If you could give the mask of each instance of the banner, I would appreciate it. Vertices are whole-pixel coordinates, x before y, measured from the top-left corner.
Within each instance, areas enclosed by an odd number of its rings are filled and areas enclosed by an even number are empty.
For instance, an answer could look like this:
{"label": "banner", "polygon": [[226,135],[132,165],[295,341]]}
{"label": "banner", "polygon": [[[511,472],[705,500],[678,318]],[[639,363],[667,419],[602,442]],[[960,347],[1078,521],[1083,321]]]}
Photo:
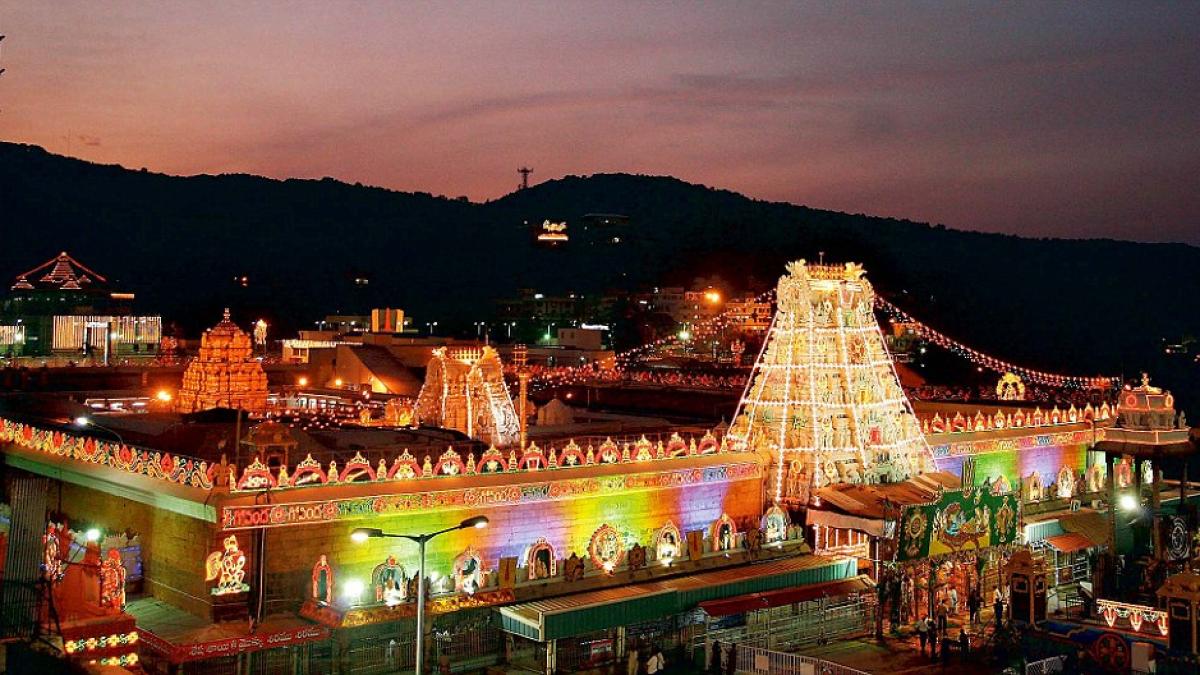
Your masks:
{"label": "banner", "polygon": [[936,503],[904,506],[901,515],[901,524],[896,560],[903,561],[983,549],[990,547],[1014,543],[1017,537],[1020,508],[1019,498],[1013,493],[994,495],[985,487],[944,491]]}

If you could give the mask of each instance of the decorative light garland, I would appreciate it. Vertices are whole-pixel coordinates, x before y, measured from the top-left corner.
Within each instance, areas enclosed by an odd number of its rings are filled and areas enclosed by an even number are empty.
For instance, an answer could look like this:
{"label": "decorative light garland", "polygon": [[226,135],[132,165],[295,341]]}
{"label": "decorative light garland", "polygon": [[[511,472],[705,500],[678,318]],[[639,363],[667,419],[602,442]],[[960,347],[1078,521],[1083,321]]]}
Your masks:
{"label": "decorative light garland", "polygon": [[[928,341],[970,361],[975,364],[1001,374],[1013,373],[1031,382],[1051,387],[1106,388],[1119,386],[1121,378],[1112,376],[1079,376],[1054,373],[1021,366],[974,349],[921,322],[886,299],[876,295],[874,299],[875,308],[888,314],[892,319],[911,324],[915,332]],[[593,363],[572,368],[564,368],[534,376],[531,380],[532,391],[537,391],[549,387],[584,383],[597,374],[601,367]],[[635,363],[684,341],[676,333],[614,355],[613,369],[624,372]],[[719,332],[731,324],[729,309],[692,326],[691,337]],[[753,302],[775,302],[775,288],[755,296]],[[872,328],[850,328],[846,334],[868,333]],[[817,327],[816,332],[837,332],[837,328]]]}
{"label": "decorative light garland", "polygon": [[135,630],[128,633],[120,633],[96,637],[90,637],[64,641],[64,650],[69,654],[74,654],[78,652],[86,652],[113,648],[125,645],[131,645],[137,643],[139,636]]}
{"label": "decorative light garland", "polygon": [[1013,372],[1026,380],[1053,387],[1104,388],[1119,386],[1121,377],[1096,376],[1092,377],[1065,375],[1023,367],[981,352],[951,338],[916,319],[906,312],[884,298],[876,296],[875,301],[876,308],[886,313],[893,319],[912,325],[916,333],[928,341],[967,359],[975,364],[1001,374]]}
{"label": "decorative light garland", "polygon": [[1141,605],[1123,603],[1111,600],[1097,599],[1097,607],[1110,628],[1114,626],[1118,618],[1127,619],[1134,631],[1140,631],[1143,623],[1148,622],[1155,624],[1160,634],[1165,637],[1169,632],[1169,623],[1167,611]]}

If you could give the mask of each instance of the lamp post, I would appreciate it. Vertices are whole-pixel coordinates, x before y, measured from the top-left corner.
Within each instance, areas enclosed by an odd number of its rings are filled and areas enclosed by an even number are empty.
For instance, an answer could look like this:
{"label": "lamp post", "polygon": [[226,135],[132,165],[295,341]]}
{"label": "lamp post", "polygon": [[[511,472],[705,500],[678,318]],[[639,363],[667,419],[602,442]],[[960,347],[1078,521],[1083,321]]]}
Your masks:
{"label": "lamp post", "polygon": [[73,420],[74,424],[82,428],[93,427],[106,431],[110,433],[117,438],[118,442],[124,446],[125,442],[120,434],[115,430],[95,422],[91,417],[80,415]]}
{"label": "lamp post", "polygon": [[371,538],[401,538],[417,543],[419,548],[419,560],[416,625],[417,637],[415,653],[415,672],[419,675],[423,675],[424,671],[425,580],[426,550],[427,542],[439,535],[456,530],[472,528],[487,528],[489,521],[486,516],[479,515],[466,519],[454,526],[430,533],[415,535],[388,533],[378,528],[357,528],[351,532],[352,541],[361,543]]}

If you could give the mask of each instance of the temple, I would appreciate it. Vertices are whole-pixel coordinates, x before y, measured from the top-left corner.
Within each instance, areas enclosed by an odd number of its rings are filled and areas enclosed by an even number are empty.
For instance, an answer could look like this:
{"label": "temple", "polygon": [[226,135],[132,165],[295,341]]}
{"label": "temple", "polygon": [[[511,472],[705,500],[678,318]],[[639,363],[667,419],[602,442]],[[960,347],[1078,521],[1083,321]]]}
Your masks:
{"label": "temple", "polygon": [[[882,631],[885,612],[896,624],[929,615],[944,598],[980,590],[988,598],[1016,573],[1071,584],[1102,576],[1095,551],[1132,549],[1147,526],[1106,517],[1101,500],[1142,499],[1167,533],[1155,535],[1156,549],[1193,559],[1186,518],[1197,495],[1185,478],[1169,488],[1158,474],[1169,460],[1194,449],[1167,393],[1145,384],[1123,390],[1117,416],[1108,404],[1047,409],[1012,399],[984,412],[955,403],[909,403],[873,314],[874,292],[858,265],[812,265],[791,264],[778,284],[778,308],[730,424],[691,424],[575,407],[580,419],[537,427],[525,438],[507,386],[528,381],[531,372],[519,364],[506,384],[500,354],[490,346],[412,344],[427,367],[411,427],[410,398],[342,381],[305,391],[300,382],[314,373],[295,363],[271,399],[249,337],[228,318],[204,334],[199,355],[187,368],[176,412],[107,415],[87,426],[6,409],[0,417],[13,550],[38,550],[46,562],[64,560],[62,538],[39,536],[49,527],[86,541],[89,531],[136,533],[136,539],[100,536],[99,560],[121,560],[131,592],[123,611],[137,620],[136,658],[149,672],[231,672],[248,664],[258,672],[384,673],[413,667],[419,569],[425,569],[429,637],[458,670],[503,666],[550,674],[611,668],[641,641],[676,646],[675,654],[701,668],[716,642],[784,649]],[[286,399],[320,400],[334,411],[309,426],[298,422]],[[216,406],[255,411],[246,425],[222,415],[182,415]],[[1113,620],[1156,610],[1113,605]],[[355,541],[349,535],[362,527],[394,536]],[[420,548],[402,537],[439,533]],[[118,616],[117,588],[108,585],[112,617]],[[458,527],[482,516],[490,521],[485,529]],[[543,417],[566,406],[573,384]],[[106,658],[130,658],[123,644]]]}
{"label": "temple", "polygon": [[265,412],[267,405],[267,378],[260,361],[254,358],[252,338],[231,321],[229,310],[227,308],[220,323],[203,333],[199,355],[187,366],[177,398],[177,409],[181,412],[195,412],[219,407],[239,409],[255,413]]}
{"label": "temple", "polygon": [[768,453],[772,456],[775,500],[804,506],[813,489],[836,483],[874,483],[899,481],[933,469],[932,456],[914,412],[901,387],[873,311],[874,292],[859,265],[831,266],[806,264],[803,260],[790,264],[777,289],[778,309],[728,435],[733,444]]}
{"label": "temple", "polygon": [[492,347],[485,346],[481,348],[440,348],[435,350],[426,370],[426,378],[418,397],[417,414],[421,423],[460,431],[471,437],[499,447],[506,447],[517,442],[519,430],[517,415],[503,377],[503,367],[498,354]]}

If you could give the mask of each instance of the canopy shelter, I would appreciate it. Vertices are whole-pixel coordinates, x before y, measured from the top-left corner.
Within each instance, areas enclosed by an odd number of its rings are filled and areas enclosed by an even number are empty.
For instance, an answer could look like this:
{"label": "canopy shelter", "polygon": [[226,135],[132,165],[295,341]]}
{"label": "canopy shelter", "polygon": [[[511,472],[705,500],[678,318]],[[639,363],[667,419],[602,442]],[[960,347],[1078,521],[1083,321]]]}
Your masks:
{"label": "canopy shelter", "polygon": [[854,572],[854,561],[807,555],[758,564],[725,569],[517,604],[498,609],[502,630],[539,642],[544,642],[627,625],[686,612],[705,602],[809,585],[846,579]]}

